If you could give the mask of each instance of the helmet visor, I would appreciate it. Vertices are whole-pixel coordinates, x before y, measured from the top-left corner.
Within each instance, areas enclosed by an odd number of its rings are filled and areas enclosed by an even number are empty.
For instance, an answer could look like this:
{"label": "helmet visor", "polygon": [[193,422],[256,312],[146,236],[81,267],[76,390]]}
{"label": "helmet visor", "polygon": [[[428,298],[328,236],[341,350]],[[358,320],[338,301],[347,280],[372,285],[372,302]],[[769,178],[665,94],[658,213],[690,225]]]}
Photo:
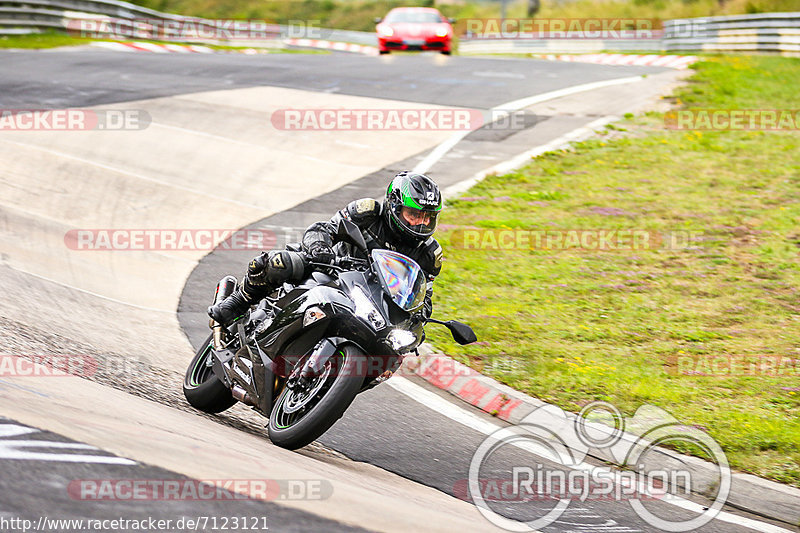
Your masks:
{"label": "helmet visor", "polygon": [[421,238],[427,237],[433,234],[436,229],[439,211],[419,209],[405,206],[398,206],[398,210],[397,217],[402,225],[412,234]]}

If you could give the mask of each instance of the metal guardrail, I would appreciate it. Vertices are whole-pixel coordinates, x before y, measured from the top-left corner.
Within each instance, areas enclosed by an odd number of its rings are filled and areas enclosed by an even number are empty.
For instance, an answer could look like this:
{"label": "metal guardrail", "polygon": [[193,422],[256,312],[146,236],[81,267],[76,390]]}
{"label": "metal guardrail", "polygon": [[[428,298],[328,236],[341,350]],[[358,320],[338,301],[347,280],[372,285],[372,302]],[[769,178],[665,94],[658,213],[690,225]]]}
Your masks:
{"label": "metal guardrail", "polygon": [[[287,37],[302,37],[314,30],[321,34],[327,30],[304,27],[279,25],[256,20],[248,21],[215,20],[165,13],[117,0],[0,0],[0,34],[19,34],[36,33],[56,29],[66,30],[77,36],[88,34],[93,37],[125,38],[241,45],[272,46],[280,45],[280,40]],[[342,33],[342,37],[357,38],[337,30],[326,31]],[[260,37],[239,38],[243,33]],[[237,24],[236,28],[230,28],[232,22]]]}
{"label": "metal guardrail", "polygon": [[771,13],[748,15],[695,18],[670,20],[664,23],[664,48],[671,51],[682,50],[721,52],[776,52],[793,55],[800,55],[800,12]]}
{"label": "metal guardrail", "polygon": [[723,52],[775,52],[791,55],[800,55],[800,12],[792,12],[669,20],[664,22],[663,33],[651,39],[548,39],[546,35],[535,38],[497,39],[461,39],[459,49],[462,54],[523,53],[593,53],[601,51],[700,51]]}
{"label": "metal guardrail", "polygon": [[[169,22],[194,24],[200,30],[208,32],[215,30],[224,33],[225,26],[229,21],[205,19],[161,12],[119,0],[0,0],[0,34],[23,34],[58,29],[70,30],[78,34],[81,30],[80,21],[104,20],[113,23],[113,31],[108,33],[108,37],[127,37],[158,40],[162,39],[169,40],[178,37],[175,33],[170,34]],[[294,38],[316,39],[376,46],[377,38],[374,32],[364,32],[319,28],[302,25],[286,25],[268,24],[263,21],[240,21],[252,26],[256,30],[264,29],[275,40]],[[206,42],[219,42],[227,39],[207,39],[197,38],[189,41]],[[158,33],[148,32],[148,20]]]}
{"label": "metal guardrail", "polygon": [[[264,21],[234,21],[242,25],[237,32],[263,35],[264,39],[223,38],[230,20],[212,20],[165,13],[117,0],[0,0],[0,34],[25,34],[57,29],[67,30],[79,36],[83,30],[93,35],[114,38],[127,38],[244,45],[248,44],[275,46],[280,44],[280,40],[295,38],[352,43],[377,47],[376,33],[319,28],[303,25],[285,25],[269,24]],[[185,28],[172,28],[172,24],[196,27],[198,33],[223,35],[221,38],[186,37]],[[107,32],[102,31],[104,21]]]}
{"label": "metal guardrail", "polygon": [[[371,46],[378,46],[377,36],[375,32],[368,32],[314,28],[321,34],[319,38],[335,42],[345,42]],[[304,36],[300,38],[311,38]],[[311,33],[310,28],[308,33]]]}

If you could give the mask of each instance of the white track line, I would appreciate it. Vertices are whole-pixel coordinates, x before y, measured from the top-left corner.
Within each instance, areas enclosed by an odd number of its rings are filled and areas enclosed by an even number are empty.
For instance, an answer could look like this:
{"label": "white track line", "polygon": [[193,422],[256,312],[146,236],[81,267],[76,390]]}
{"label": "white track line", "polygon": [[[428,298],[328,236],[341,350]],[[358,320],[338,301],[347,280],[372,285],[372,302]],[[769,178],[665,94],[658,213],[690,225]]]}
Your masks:
{"label": "white track line", "polygon": [[[501,112],[511,112],[554,99],[599,88],[636,82],[644,80],[644,76],[636,76],[595,82],[577,85],[508,102],[492,108],[490,111],[494,113]],[[423,160],[414,167],[413,172],[424,173],[429,171],[440,159],[473,130],[467,130],[456,133],[433,149]]]}
{"label": "white track line", "polygon": [[[485,420],[401,376],[395,376],[385,383],[399,392],[411,398],[424,406],[441,414],[473,430],[483,434],[489,435],[504,427]],[[722,511],[713,519],[731,523],[764,533],[792,533],[791,531],[773,525]],[[689,511],[697,513],[704,513],[705,507],[701,505],[670,494],[669,498],[663,497],[662,501]],[[520,442],[516,441],[511,444],[536,455],[542,456],[543,445],[536,445],[529,441]],[[591,472],[604,468],[584,463],[574,465],[561,465],[571,469]],[[543,455],[552,461],[552,453],[547,453]],[[646,487],[640,486],[640,491],[646,492]],[[607,469],[608,472],[616,473],[612,469]]]}

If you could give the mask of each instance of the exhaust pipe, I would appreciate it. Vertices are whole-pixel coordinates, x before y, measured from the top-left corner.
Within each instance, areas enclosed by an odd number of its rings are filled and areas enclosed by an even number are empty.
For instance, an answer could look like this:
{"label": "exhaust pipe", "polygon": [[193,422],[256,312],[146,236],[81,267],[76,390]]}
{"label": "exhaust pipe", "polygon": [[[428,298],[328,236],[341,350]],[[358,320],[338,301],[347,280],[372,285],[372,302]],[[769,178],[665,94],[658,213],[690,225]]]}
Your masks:
{"label": "exhaust pipe", "polygon": [[255,406],[255,403],[249,394],[240,386],[235,384],[231,389],[232,396],[237,400],[250,406]]}
{"label": "exhaust pipe", "polygon": [[[229,275],[221,279],[217,285],[215,293],[214,303],[215,305],[219,303],[232,293],[235,289],[237,281],[235,277]],[[222,350],[222,340],[223,330],[221,325],[214,320],[210,318],[209,325],[213,332],[213,341],[215,350]]]}

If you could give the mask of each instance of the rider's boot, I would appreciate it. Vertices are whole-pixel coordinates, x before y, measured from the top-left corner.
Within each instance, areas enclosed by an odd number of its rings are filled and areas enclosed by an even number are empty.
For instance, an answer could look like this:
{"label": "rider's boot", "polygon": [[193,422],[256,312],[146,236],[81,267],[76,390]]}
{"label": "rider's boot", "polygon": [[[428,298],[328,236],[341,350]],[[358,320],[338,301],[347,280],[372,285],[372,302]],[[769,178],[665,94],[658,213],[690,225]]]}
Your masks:
{"label": "rider's boot", "polygon": [[214,305],[208,307],[207,311],[210,317],[222,325],[226,325],[246,312],[249,307],[254,303],[242,289],[238,286],[230,295],[220,302]]}

